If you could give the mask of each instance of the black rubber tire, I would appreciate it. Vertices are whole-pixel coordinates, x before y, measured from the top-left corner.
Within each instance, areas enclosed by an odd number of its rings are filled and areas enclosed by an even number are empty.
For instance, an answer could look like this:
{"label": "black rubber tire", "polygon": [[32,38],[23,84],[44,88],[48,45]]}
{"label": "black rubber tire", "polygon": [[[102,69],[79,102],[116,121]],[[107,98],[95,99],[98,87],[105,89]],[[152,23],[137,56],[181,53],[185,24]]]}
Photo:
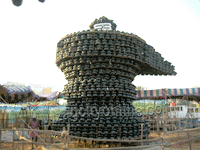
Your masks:
{"label": "black rubber tire", "polygon": [[[162,113],[161,106],[157,106],[156,109],[156,114],[161,114]],[[160,110],[157,109],[160,108]]]}
{"label": "black rubber tire", "polygon": [[24,0],[12,0],[13,5],[17,6],[18,7],[22,5],[23,1]]}
{"label": "black rubber tire", "polygon": [[149,107],[148,109],[148,113],[151,117],[154,113],[154,112],[150,114],[150,109],[155,110],[151,107]]}
{"label": "black rubber tire", "polygon": [[[136,109],[138,116],[142,116],[141,109],[139,108]],[[137,111],[140,110],[139,112]]]}
{"label": "black rubber tire", "polygon": [[44,3],[46,1],[44,0],[38,0],[39,2]]}

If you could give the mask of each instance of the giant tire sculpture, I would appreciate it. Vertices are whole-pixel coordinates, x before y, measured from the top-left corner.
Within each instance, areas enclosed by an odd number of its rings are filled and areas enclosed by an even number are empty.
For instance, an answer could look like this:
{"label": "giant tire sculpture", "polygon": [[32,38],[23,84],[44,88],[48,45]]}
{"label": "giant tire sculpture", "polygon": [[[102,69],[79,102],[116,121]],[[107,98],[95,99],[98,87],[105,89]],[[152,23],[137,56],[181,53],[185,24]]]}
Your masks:
{"label": "giant tire sculpture", "polygon": [[[13,5],[14,5],[18,7],[22,5],[23,1],[24,0],[12,0]],[[38,0],[39,2],[44,3],[46,1],[44,0]]]}
{"label": "giant tire sculpture", "polygon": [[[136,92],[135,87],[132,83],[136,75],[142,75],[146,74],[157,75],[175,75],[174,67],[168,62],[163,60],[160,54],[156,52],[152,46],[145,44],[147,43],[136,35],[123,32],[115,31],[116,25],[113,21],[108,19],[104,17],[94,21],[90,26],[91,30],[78,32],[68,35],[59,41],[57,45],[57,52],[56,63],[57,65],[65,75],[68,84],[65,85],[63,93],[64,97],[68,100],[66,110],[61,113],[57,120],[52,123],[52,130],[60,130],[70,124],[70,135],[88,137],[88,138],[121,139],[127,139],[141,137],[141,124],[144,124],[143,136],[147,137],[150,132],[149,124],[148,120],[144,120],[138,114],[132,105],[132,101],[136,100]],[[94,30],[94,24],[99,23],[105,23],[108,22],[112,24],[112,30]]]}

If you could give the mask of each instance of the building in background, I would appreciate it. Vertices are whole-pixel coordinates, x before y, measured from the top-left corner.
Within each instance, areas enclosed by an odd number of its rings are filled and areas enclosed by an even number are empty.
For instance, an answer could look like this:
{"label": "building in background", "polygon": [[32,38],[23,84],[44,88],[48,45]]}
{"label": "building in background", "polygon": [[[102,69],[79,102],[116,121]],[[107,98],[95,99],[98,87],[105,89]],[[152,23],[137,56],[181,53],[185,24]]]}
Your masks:
{"label": "building in background", "polygon": [[147,90],[147,87],[137,86],[136,85],[136,90]]}
{"label": "building in background", "polygon": [[15,82],[11,82],[9,81],[6,83],[2,85],[11,86],[24,86],[26,85],[21,83]]}
{"label": "building in background", "polygon": [[38,95],[39,93],[37,90],[33,89],[34,93]]}
{"label": "building in background", "polygon": [[52,88],[51,87],[47,87],[43,89],[42,92],[43,94],[48,93],[52,93]]}

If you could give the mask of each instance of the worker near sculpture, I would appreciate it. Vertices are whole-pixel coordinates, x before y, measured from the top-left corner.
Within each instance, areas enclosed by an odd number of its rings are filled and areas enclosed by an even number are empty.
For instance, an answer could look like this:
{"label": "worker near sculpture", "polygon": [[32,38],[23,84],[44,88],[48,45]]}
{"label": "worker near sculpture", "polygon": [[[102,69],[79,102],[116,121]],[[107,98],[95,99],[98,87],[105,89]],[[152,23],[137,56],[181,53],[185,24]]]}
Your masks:
{"label": "worker near sculpture", "polygon": [[[33,119],[29,122],[29,125],[31,129],[38,129],[39,127],[39,120],[36,119],[36,115],[33,115]],[[33,142],[34,138],[36,143],[37,141],[37,137],[38,133],[34,131],[31,131],[30,136]]]}

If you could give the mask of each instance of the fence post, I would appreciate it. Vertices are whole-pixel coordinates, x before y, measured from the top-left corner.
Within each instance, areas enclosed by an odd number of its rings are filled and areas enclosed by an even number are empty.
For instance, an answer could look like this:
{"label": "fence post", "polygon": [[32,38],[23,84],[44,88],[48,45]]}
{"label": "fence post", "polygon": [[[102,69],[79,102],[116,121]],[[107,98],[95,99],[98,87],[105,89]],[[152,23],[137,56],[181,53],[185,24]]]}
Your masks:
{"label": "fence post", "polygon": [[28,113],[26,109],[26,122],[30,122],[28,120]]}
{"label": "fence post", "polygon": [[[141,146],[143,146],[143,124],[141,124]],[[142,150],[142,148],[140,149]]]}
{"label": "fence post", "polygon": [[[182,148],[182,143],[180,143],[180,147]],[[178,137],[180,137],[179,132],[178,130]]]}
{"label": "fence post", "polygon": [[[24,137],[24,133],[23,128],[21,132],[22,132],[22,137]],[[22,150],[24,150],[24,143],[22,143]]]}
{"label": "fence post", "polygon": [[20,123],[19,127],[21,128],[23,124],[21,124],[21,121],[24,120],[24,112],[22,108],[21,111]]}
{"label": "fence post", "polygon": [[8,125],[8,114],[4,108],[4,122],[6,128]]}
{"label": "fence post", "polygon": [[49,112],[48,114],[48,119],[47,119],[49,123],[50,118],[49,120]]}
{"label": "fence post", "polygon": [[14,128],[14,116],[12,116],[12,128]]}
{"label": "fence post", "polygon": [[12,150],[14,147],[14,128],[12,128],[13,133],[12,131],[13,134],[12,137],[13,142],[12,140]]}
{"label": "fence post", "polygon": [[17,128],[18,128],[18,124],[17,121],[18,123],[17,114],[15,111],[15,125],[13,125]]}
{"label": "fence post", "polygon": [[159,124],[159,120],[158,117],[156,123],[157,121],[157,134],[160,135],[160,129]]}
{"label": "fence post", "polygon": [[3,114],[1,109],[0,112],[0,124],[2,124],[2,129],[3,127]]}
{"label": "fence post", "polygon": [[31,117],[32,119],[31,109],[29,112],[29,118],[28,123],[30,120]]}
{"label": "fence post", "polygon": [[[47,125],[44,125],[44,130],[47,131]],[[45,143],[47,140],[46,135],[46,131],[45,134]]]}
{"label": "fence post", "polygon": [[4,109],[3,112],[3,128],[6,128],[6,109]]}
{"label": "fence post", "polygon": [[1,146],[1,134],[2,128],[2,124],[0,124],[1,125],[0,128],[0,148]]}
{"label": "fence post", "polygon": [[164,133],[161,134],[162,144],[162,150],[164,150]]}
{"label": "fence post", "polygon": [[69,150],[69,146],[70,136],[69,138],[70,130],[70,124],[68,124],[67,127],[67,136],[68,134],[67,139],[67,149]]}
{"label": "fence post", "polygon": [[[66,129],[67,128],[63,127],[63,131],[64,135],[63,134],[64,138],[64,146],[65,148],[63,149],[66,149],[66,145],[67,141],[66,143],[67,139]],[[67,146],[68,149],[67,150],[70,148],[68,147]]]}
{"label": "fence post", "polygon": [[[189,143],[189,149],[192,150],[191,144],[190,140]],[[188,139],[189,140],[189,131],[187,129],[187,133]]]}
{"label": "fence post", "polygon": [[152,119],[153,125],[153,133],[155,133],[155,119],[154,118]]}

